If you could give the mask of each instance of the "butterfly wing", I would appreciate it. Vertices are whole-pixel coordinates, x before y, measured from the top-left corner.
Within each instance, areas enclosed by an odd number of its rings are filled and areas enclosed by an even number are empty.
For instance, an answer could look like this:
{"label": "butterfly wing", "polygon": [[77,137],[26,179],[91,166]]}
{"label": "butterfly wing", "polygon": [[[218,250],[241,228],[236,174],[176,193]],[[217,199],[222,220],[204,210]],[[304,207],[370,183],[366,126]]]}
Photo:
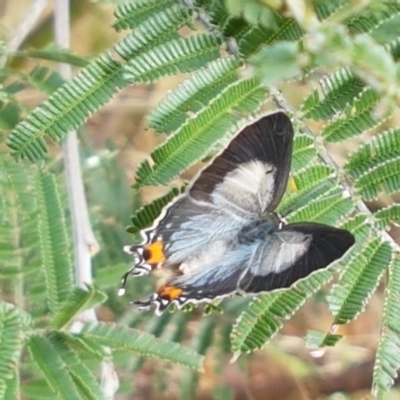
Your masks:
{"label": "butterfly wing", "polygon": [[254,251],[252,259],[245,274],[241,277],[238,287],[239,291],[252,294],[290,287],[292,284],[318,270],[325,268],[333,262],[343,257],[346,252],[355,244],[355,237],[346,230],[340,229],[317,223],[297,223],[287,225],[280,229],[272,232],[265,241],[258,241],[258,248]]}
{"label": "butterfly wing", "polygon": [[226,149],[208,166],[201,173],[189,190],[189,196],[198,201],[205,201],[224,206],[232,207],[239,212],[260,214],[266,211],[273,211],[279,203],[286,188],[290,169],[293,138],[294,132],[289,118],[282,111],[265,117],[243,129],[230,143]]}
{"label": "butterfly wing", "polygon": [[266,222],[259,229],[255,229],[235,246],[227,250],[223,259],[206,269],[198,269],[169,280],[163,285],[146,301],[136,303],[145,307],[155,304],[157,313],[164,311],[172,302],[180,308],[187,303],[211,302],[215,299],[237,293],[244,294],[257,294],[283,288],[288,288],[294,283],[316,271],[325,268],[333,262],[343,257],[355,242],[354,236],[348,231],[320,224],[310,223],[291,224],[279,229],[273,227],[270,222]]}
{"label": "butterfly wing", "polygon": [[265,211],[272,211],[279,202],[283,194],[287,183],[290,167],[293,137],[293,129],[289,118],[281,112],[266,116],[246,127],[235,136],[226,149],[213,160],[200,174],[182,196],[166,207],[161,215],[150,229],[145,230],[143,234],[144,240],[139,246],[131,246],[126,249],[137,257],[137,264],[123,277],[123,286],[128,274],[141,275],[161,267],[183,271],[216,264],[221,258],[229,243],[234,240],[240,229]]}

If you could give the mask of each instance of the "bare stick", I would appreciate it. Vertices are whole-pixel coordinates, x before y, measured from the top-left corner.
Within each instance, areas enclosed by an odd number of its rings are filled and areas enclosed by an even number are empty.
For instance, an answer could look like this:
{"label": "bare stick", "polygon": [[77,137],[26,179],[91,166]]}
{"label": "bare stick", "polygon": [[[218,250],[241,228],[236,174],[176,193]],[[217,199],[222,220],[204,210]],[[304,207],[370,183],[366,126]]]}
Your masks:
{"label": "bare stick", "polygon": [[32,0],[32,3],[25,15],[20,22],[12,34],[5,48],[3,53],[0,58],[0,68],[6,64],[8,56],[19,48],[22,43],[31,31],[35,26],[38,20],[41,16],[48,3],[48,0]]}
{"label": "bare stick", "polygon": [[[79,148],[76,130],[69,133],[63,146],[63,150],[66,178],[67,190],[70,208],[74,240],[75,264],[75,277],[77,285],[81,287],[92,283],[91,258],[97,251],[99,247],[94,235],[90,222],[88,209],[85,195],[81,169],[79,158]],[[55,19],[55,35],[57,44],[63,48],[69,48],[70,44],[70,30],[69,25],[70,21],[69,6],[69,2],[64,0],[55,0],[55,7],[54,11]],[[111,362],[103,362],[101,365],[101,385],[105,398],[111,400],[119,386],[118,379],[113,366]],[[82,323],[89,322],[96,322],[97,318],[94,309],[84,311],[79,315],[79,319],[72,328],[75,331],[79,331]],[[66,64],[60,64],[59,71],[63,78],[67,80],[71,79],[72,75],[72,71],[70,65]],[[110,352],[109,348],[105,348],[106,353]]]}

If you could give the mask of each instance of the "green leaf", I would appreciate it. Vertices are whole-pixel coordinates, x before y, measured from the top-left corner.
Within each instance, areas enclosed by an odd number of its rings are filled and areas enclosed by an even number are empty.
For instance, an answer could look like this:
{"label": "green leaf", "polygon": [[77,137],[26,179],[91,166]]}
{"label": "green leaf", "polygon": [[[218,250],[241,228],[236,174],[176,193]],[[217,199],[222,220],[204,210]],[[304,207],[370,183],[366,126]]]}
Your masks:
{"label": "green leaf", "polygon": [[51,94],[55,90],[59,88],[64,82],[62,78],[59,73],[52,71],[50,68],[41,66],[35,66],[30,72],[26,74],[16,71],[9,69],[4,68],[0,70],[0,76],[12,78],[18,77],[18,82],[21,86],[20,91],[24,88],[29,85],[47,94]]}
{"label": "green leaf", "polygon": [[362,145],[353,153],[345,164],[345,168],[352,178],[356,179],[365,174],[371,169],[378,164],[383,163],[388,159],[400,156],[400,129],[390,129],[376,136],[368,143]]}
{"label": "green leaf", "polygon": [[175,74],[179,72],[189,72],[201,68],[205,63],[219,58],[219,51],[220,41],[215,35],[207,34],[201,34],[194,36],[182,37],[160,45],[144,54],[130,59],[124,67],[124,76],[127,80],[137,82],[150,83],[155,81],[164,76]]}
{"label": "green leaf", "polygon": [[88,64],[87,60],[83,58],[70,53],[65,49],[57,47],[53,45],[39,50],[34,49],[19,51],[12,54],[13,57],[27,57],[34,58],[56,62],[65,63],[75,66],[80,67],[84,67]]}
{"label": "green leaf", "polygon": [[191,350],[185,348],[176,343],[166,342],[156,339],[153,335],[123,326],[109,323],[94,323],[85,325],[80,336],[87,338],[94,339],[99,342],[116,350],[131,350],[147,357],[152,357],[183,365],[197,370],[201,369],[202,357]]}
{"label": "green leaf", "polygon": [[391,246],[387,243],[378,238],[365,245],[367,246],[359,253],[354,255],[344,270],[340,278],[340,283],[334,286],[328,300],[329,307],[332,313],[335,317],[334,324],[344,324],[354,319],[360,313],[364,310],[367,300],[375,290],[379,282],[379,278],[391,262],[392,254]]}
{"label": "green leaf", "polygon": [[279,42],[268,46],[264,46],[254,55],[249,60],[256,68],[256,73],[263,85],[268,86],[274,85],[281,81],[293,78],[300,75],[302,71],[299,65],[298,60],[299,53],[298,44],[293,42]]}
{"label": "green leaf", "polygon": [[334,172],[332,168],[324,165],[317,164],[305,169],[298,171],[293,177],[294,183],[296,187],[296,191],[287,193],[279,205],[279,212],[284,215],[286,215],[294,210],[305,206],[320,197],[326,194],[337,186],[333,178]]}
{"label": "green leaf", "polygon": [[365,215],[358,215],[345,221],[340,227],[343,229],[349,230],[356,238],[356,242],[354,251],[358,251],[359,247],[363,246],[370,236],[372,231],[372,226],[370,222]]}
{"label": "green leaf", "polygon": [[133,225],[128,228],[128,232],[135,234],[139,233],[142,229],[149,227],[160,214],[163,208],[175,198],[179,194],[179,190],[177,188],[173,188],[165,195],[157,199],[151,203],[144,206],[137,211],[135,213],[131,218]]}
{"label": "green leaf", "polygon": [[47,337],[35,334],[31,336],[27,346],[32,359],[42,374],[48,384],[52,389],[57,398],[61,400],[80,400],[81,398],[72,378],[69,373],[66,365],[50,341]]}
{"label": "green leaf", "polygon": [[14,370],[13,376],[9,379],[3,381],[4,385],[3,387],[2,380],[0,377],[0,398],[5,399],[20,399],[21,397],[20,388],[21,388],[19,372],[19,369],[16,367]]}
{"label": "green leaf", "polygon": [[105,347],[95,340],[88,338],[84,338],[75,334],[64,332],[59,331],[57,333],[68,346],[75,351],[80,354],[86,354],[91,356],[100,361],[108,360],[110,357],[109,353],[106,351]]}
{"label": "green leaf", "polygon": [[381,122],[373,117],[373,111],[380,98],[376,92],[370,89],[364,91],[358,99],[344,109],[342,116],[325,126],[321,133],[324,139],[330,142],[340,142],[360,134],[373,128]]}
{"label": "green leaf", "polygon": [[45,274],[46,291],[50,309],[55,312],[62,302],[66,300],[73,285],[72,276],[72,257],[70,245],[68,238],[66,223],[60,197],[56,183],[55,176],[49,173],[43,172],[38,172],[35,178],[35,185],[39,208],[38,225],[42,263],[42,267]]}
{"label": "green leaf", "polygon": [[303,31],[295,19],[285,17],[278,13],[274,13],[276,25],[273,27],[251,26],[247,29],[243,29],[237,36],[238,43],[240,52],[242,56],[247,57],[259,50],[260,47],[264,44],[270,44],[282,41],[296,41],[303,36]]}
{"label": "green leaf", "polygon": [[16,158],[27,158],[33,161],[44,157],[47,151],[47,146],[44,139],[45,133],[54,141],[60,141],[70,131],[78,128],[90,113],[98,109],[110,99],[114,92],[124,85],[121,73],[121,65],[112,59],[109,54],[104,54],[84,68],[75,78],[62,86],[14,128],[9,137],[8,144],[12,151],[12,155]]}
{"label": "green leaf", "polygon": [[139,188],[149,184],[166,184],[184,170],[206,155],[208,150],[219,140],[227,134],[229,129],[237,123],[237,119],[230,113],[234,110],[239,113],[254,112],[261,104],[265,96],[265,89],[261,87],[255,79],[239,81],[227,88],[205,108],[201,110],[198,114],[189,120],[162,145],[151,154],[154,164],[152,168],[147,161],[140,165],[137,171],[137,179],[135,187]]}
{"label": "green leaf", "polygon": [[107,298],[106,294],[98,290],[91,286],[87,286],[85,289],[76,287],[72,290],[62,304],[61,304],[53,315],[51,324],[54,329],[64,329],[76,316],[78,314],[84,310],[92,308],[98,304],[103,303]]}
{"label": "green leaf", "polygon": [[292,171],[296,171],[301,168],[310,163],[310,162],[317,154],[315,146],[314,139],[308,135],[304,134],[297,134],[294,139],[293,145],[292,164]]}
{"label": "green leaf", "polygon": [[95,286],[103,290],[109,288],[115,290],[116,284],[118,282],[120,282],[122,276],[129,268],[126,263],[121,263],[117,264],[111,264],[105,267],[99,268],[96,269],[94,279]]}
{"label": "green leaf", "polygon": [[379,339],[373,376],[373,392],[377,399],[383,398],[384,393],[389,391],[398,375],[398,370],[400,366],[400,322],[399,318],[400,292],[400,263],[397,259],[389,268],[389,274],[388,285],[385,292],[385,299],[383,313],[381,333]]}
{"label": "green leaf", "polygon": [[323,333],[318,331],[309,330],[307,333],[305,340],[306,342],[306,347],[311,348],[318,348],[326,346],[335,346],[338,341],[342,338],[342,335],[330,334]]}
{"label": "green leaf", "polygon": [[305,279],[294,284],[291,289],[278,291],[267,295],[263,295],[256,297],[250,305],[248,311],[243,312],[236,322],[231,334],[232,349],[236,354],[248,352],[252,351],[265,345],[281,328],[284,320],[290,317],[304,304],[306,300],[322,286],[330,280],[332,276],[328,269],[314,273]]}
{"label": "green leaf", "polygon": [[400,5],[395,1],[385,1],[381,2],[372,2],[369,6],[346,21],[346,24],[349,30],[353,34],[358,34],[370,32],[378,27],[388,20],[391,20],[397,16],[400,12]]}
{"label": "green leaf", "polygon": [[185,81],[166,96],[148,116],[148,127],[155,129],[158,132],[170,133],[178,128],[188,119],[191,112],[196,112],[205,106],[216,97],[229,85],[234,83],[238,78],[238,70],[241,65],[240,60],[233,58],[222,58],[211,62],[205,67],[193,73],[190,78]]}
{"label": "green leaf", "polygon": [[148,52],[158,46],[167,42],[178,39],[180,37],[178,33],[181,28],[189,23],[190,16],[187,10],[176,4],[170,7],[165,8],[153,14],[141,22],[133,31],[114,46],[115,51],[125,60],[128,61],[134,57],[140,57],[141,54]]}
{"label": "green leaf", "polygon": [[305,117],[317,120],[324,119],[329,119],[339,112],[344,110],[349,104],[353,104],[354,101],[363,90],[365,86],[361,79],[354,76],[350,69],[346,68],[342,68],[329,77],[325,78],[320,81],[321,93],[318,90],[314,90],[304,102],[301,108]]}
{"label": "green leaf", "polygon": [[354,208],[354,203],[350,197],[346,197],[345,198],[340,188],[327,193],[330,195],[315,199],[305,206],[294,211],[289,218],[290,222],[300,222],[304,221],[324,223],[330,225],[336,225],[339,220],[352,212]]}
{"label": "green leaf", "polygon": [[397,193],[400,189],[400,156],[393,159],[389,159],[381,163],[376,165],[363,175],[358,178],[355,183],[355,186],[363,198],[367,200],[372,200],[378,197],[381,192],[389,194]]}
{"label": "green leaf", "polygon": [[394,224],[399,225],[400,223],[400,204],[393,204],[389,206],[381,209],[377,211],[374,215],[377,220],[378,226],[380,229],[384,229],[388,230],[390,228],[390,224]]}
{"label": "green leaf", "polygon": [[83,362],[76,351],[69,347],[64,336],[54,332],[49,337],[50,342],[61,358],[78,389],[85,395],[85,399],[92,400],[100,400],[105,398],[99,385],[95,377],[87,366]]}
{"label": "green leaf", "polygon": [[21,353],[26,332],[30,319],[26,316],[24,316],[22,311],[18,310],[14,305],[0,301],[0,372],[0,386],[4,385],[8,386],[8,381],[5,385],[5,381],[15,378],[16,369]]}
{"label": "green leaf", "polygon": [[119,4],[114,13],[117,20],[112,26],[118,31],[136,28],[148,19],[162,11],[167,10],[177,5],[174,0],[141,0],[143,1],[126,2]]}

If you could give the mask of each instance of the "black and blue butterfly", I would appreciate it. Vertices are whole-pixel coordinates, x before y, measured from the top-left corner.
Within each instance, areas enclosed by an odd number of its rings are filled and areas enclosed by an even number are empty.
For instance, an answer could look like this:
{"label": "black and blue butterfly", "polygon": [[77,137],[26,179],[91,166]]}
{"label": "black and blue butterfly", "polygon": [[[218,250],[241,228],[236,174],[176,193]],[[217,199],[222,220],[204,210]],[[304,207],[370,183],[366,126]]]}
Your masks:
{"label": "black and blue butterfly", "polygon": [[341,258],[355,244],[354,236],[348,231],[321,224],[308,222],[285,224],[274,212],[286,189],[290,170],[294,131],[290,120],[282,111],[262,118],[240,131],[232,140],[229,145],[206,166],[185,192],[167,205],[152,227],[142,232],[144,241],[139,245],[127,246],[125,250],[134,255],[136,263],[124,276],[120,293],[123,293],[128,275],[138,276],[152,273],[158,277],[158,289],[148,300],[135,302],[145,308],[155,304],[157,314],[173,303],[179,308],[191,303],[211,303],[215,300],[235,294],[252,295],[288,287],[297,281]]}

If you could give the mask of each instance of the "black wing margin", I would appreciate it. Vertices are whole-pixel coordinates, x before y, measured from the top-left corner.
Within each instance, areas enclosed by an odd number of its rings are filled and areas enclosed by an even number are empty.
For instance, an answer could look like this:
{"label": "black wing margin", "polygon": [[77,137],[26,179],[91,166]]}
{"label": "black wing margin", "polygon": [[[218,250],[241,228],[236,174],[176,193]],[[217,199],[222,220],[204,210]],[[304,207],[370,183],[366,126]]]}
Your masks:
{"label": "black wing margin", "polygon": [[[282,288],[287,288],[299,280],[304,278],[316,271],[326,267],[343,256],[355,244],[355,238],[349,231],[315,223],[297,223],[287,225],[272,235],[270,240],[275,241],[275,252],[270,251],[271,245],[268,252],[260,247],[259,257],[260,263],[250,267],[239,283],[239,291],[256,294]],[[282,239],[287,233],[299,238],[296,244],[282,243]],[[303,240],[305,245],[303,252],[301,248]],[[281,265],[277,265],[276,260],[278,260]],[[293,246],[293,251],[289,250]]]}
{"label": "black wing margin", "polygon": [[264,211],[273,211],[280,201],[286,188],[290,170],[293,138],[294,134],[292,125],[288,116],[282,112],[279,112],[263,117],[252,124],[247,126],[234,137],[226,149],[218,156],[213,161],[209,166],[204,169],[189,190],[190,196],[197,200],[208,201],[216,186],[222,182],[227,175],[241,166],[253,161],[261,161],[262,163],[271,165],[276,169],[274,180],[275,183],[271,199],[269,203]]}

